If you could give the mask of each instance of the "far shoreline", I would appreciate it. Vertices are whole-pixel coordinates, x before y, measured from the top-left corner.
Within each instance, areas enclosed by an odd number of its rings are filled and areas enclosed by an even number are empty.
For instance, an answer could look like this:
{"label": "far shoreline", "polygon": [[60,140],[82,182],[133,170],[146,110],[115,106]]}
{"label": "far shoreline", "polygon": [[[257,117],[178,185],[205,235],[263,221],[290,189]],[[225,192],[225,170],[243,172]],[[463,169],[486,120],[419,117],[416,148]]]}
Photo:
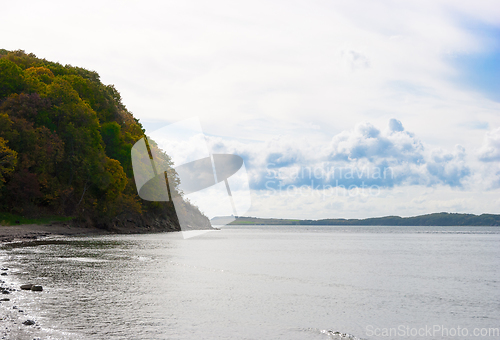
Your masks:
{"label": "far shoreline", "polygon": [[333,218],[314,220],[288,219],[266,218],[239,216],[219,216],[211,219],[212,224],[244,225],[248,226],[253,225],[299,225],[303,226],[312,225],[347,226],[500,226],[500,214],[494,214],[484,213],[479,215],[460,213],[454,213],[442,212],[408,217],[392,216],[375,217],[360,219]]}

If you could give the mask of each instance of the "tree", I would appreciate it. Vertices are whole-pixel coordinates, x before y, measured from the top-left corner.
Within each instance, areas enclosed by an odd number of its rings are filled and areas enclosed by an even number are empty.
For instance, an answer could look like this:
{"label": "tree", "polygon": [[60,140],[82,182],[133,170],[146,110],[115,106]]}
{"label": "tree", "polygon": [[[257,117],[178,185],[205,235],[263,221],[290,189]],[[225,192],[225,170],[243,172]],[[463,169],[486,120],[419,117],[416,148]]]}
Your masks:
{"label": "tree", "polygon": [[25,85],[22,69],[12,62],[4,58],[0,58],[0,98],[5,97],[13,93],[19,93],[24,89]]}
{"label": "tree", "polygon": [[7,146],[7,142],[2,138],[0,136],[0,190],[4,185],[7,177],[11,175],[14,172],[17,161],[17,152],[13,151]]}
{"label": "tree", "polygon": [[[155,219],[162,216],[171,220],[176,216],[172,202],[149,202],[139,199],[135,185],[131,160],[132,145],[145,136],[143,126],[126,108],[119,93],[113,85],[104,85],[96,72],[77,67],[51,62],[21,51],[0,50],[0,210],[28,215],[59,214],[78,216],[95,224],[105,225],[118,216],[130,214],[151,214]],[[176,191],[179,181],[169,157],[151,140],[150,149],[156,154],[156,159],[169,174],[169,188]]]}

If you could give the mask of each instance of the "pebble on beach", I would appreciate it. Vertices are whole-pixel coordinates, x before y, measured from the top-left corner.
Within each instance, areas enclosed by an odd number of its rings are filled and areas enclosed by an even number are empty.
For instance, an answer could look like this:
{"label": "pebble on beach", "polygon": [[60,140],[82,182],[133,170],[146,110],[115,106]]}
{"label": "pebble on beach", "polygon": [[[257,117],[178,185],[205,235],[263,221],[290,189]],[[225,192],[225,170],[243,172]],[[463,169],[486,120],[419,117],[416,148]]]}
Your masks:
{"label": "pebble on beach", "polygon": [[43,287],[40,285],[28,284],[25,284],[20,286],[20,288],[23,290],[39,291],[43,291]]}

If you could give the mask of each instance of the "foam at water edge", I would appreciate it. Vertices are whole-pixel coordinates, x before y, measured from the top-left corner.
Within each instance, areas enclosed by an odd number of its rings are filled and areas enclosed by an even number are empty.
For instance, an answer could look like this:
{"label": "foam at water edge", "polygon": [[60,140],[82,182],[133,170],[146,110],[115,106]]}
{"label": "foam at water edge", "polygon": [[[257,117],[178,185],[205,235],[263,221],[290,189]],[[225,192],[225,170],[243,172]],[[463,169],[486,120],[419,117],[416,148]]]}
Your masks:
{"label": "foam at water edge", "polygon": [[326,335],[326,339],[339,340],[368,340],[366,339],[357,337],[351,334],[337,331],[329,330],[323,330],[315,328],[308,328],[306,329],[302,329],[302,331],[312,332]]}
{"label": "foam at water edge", "polygon": [[364,340],[366,339],[359,338],[353,335],[348,333],[344,333],[336,331],[328,330],[321,330],[320,332],[329,336],[329,339],[342,339],[342,340],[346,339],[351,340]]}

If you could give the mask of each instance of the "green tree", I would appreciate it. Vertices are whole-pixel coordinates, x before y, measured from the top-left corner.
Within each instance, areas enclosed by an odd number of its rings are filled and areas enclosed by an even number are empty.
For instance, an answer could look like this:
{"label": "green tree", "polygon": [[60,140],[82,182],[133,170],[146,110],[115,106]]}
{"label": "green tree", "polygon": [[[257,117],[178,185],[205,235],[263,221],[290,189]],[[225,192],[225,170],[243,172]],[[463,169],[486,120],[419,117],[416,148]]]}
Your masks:
{"label": "green tree", "polygon": [[13,93],[19,93],[24,89],[25,85],[22,69],[12,62],[4,58],[0,58],[0,98],[5,97]]}

